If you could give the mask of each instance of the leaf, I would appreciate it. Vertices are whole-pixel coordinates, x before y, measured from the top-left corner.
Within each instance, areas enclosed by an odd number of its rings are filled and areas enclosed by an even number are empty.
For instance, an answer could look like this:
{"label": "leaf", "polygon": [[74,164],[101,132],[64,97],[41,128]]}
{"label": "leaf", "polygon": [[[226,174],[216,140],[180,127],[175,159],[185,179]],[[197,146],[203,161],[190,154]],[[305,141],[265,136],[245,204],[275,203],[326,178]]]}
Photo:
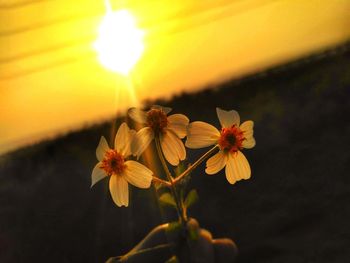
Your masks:
{"label": "leaf", "polygon": [[162,204],[174,207],[176,208],[176,204],[174,200],[174,199],[170,193],[166,193],[162,194],[159,198],[159,200]]}
{"label": "leaf", "polygon": [[184,203],[184,205],[187,209],[188,208],[197,202],[199,198],[198,197],[197,191],[194,189],[192,189],[188,194]]}

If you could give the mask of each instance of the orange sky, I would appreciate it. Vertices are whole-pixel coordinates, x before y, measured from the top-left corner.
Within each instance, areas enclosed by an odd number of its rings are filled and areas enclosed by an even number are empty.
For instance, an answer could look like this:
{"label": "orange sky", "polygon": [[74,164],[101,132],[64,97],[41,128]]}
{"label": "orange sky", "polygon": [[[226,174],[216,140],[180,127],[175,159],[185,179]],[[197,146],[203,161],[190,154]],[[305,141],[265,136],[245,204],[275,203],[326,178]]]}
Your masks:
{"label": "orange sky", "polygon": [[[320,1],[285,0],[189,1],[166,1],[152,0],[140,5],[140,1],[126,1],[130,5],[124,6],[134,13],[141,27],[146,30],[145,51],[132,73],[132,83],[139,101],[150,98],[167,97],[185,91],[194,91],[205,85],[250,73],[303,56],[345,41],[350,38],[350,2],[346,0]],[[20,0],[13,0],[6,2],[0,0],[0,154],[21,145],[107,118],[119,110],[132,105],[126,88],[129,80],[105,69],[98,61],[92,43],[96,37],[97,27],[105,11],[103,1],[74,1],[62,0],[38,1],[34,4],[22,5]],[[112,2],[114,8],[118,7],[117,2]],[[121,96],[116,97],[117,91]]]}

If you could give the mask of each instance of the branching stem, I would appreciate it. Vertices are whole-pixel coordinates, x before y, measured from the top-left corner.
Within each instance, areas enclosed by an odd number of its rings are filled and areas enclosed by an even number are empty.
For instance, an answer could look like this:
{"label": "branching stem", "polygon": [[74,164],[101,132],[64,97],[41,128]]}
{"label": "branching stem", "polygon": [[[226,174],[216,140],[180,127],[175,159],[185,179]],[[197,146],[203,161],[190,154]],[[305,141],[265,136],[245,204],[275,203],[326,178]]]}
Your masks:
{"label": "branching stem", "polygon": [[170,187],[171,187],[171,183],[169,183],[169,182],[159,178],[155,176],[154,175],[152,180],[155,182],[157,182],[165,186]]}
{"label": "branching stem", "polygon": [[211,156],[214,151],[215,153],[216,149],[220,146],[216,145],[212,148],[202,156],[194,163],[187,168],[186,170],[173,180],[172,184],[176,184],[189,174],[200,164],[206,159],[210,156]]}
{"label": "branching stem", "polygon": [[187,217],[185,209],[183,207],[183,203],[180,199],[176,189],[176,184],[180,182],[184,178],[188,175],[200,164],[214,153],[220,146],[216,145],[203,155],[194,163],[187,168],[184,172],[174,179],[169,169],[165,159],[161,148],[159,136],[155,136],[155,141],[156,149],[164,170],[168,181],[163,180],[157,177],[153,177],[153,180],[158,182],[170,188],[175,201],[177,208],[177,212],[180,220],[183,224],[187,221]]}
{"label": "branching stem", "polygon": [[170,188],[176,204],[177,208],[177,213],[181,223],[184,224],[186,223],[187,219],[185,215],[184,210],[182,206],[182,203],[179,197],[174,183],[174,179],[171,174],[167,165],[166,161],[165,161],[163,153],[161,149],[159,136],[155,136],[155,143],[157,152],[161,162],[166,175],[168,180],[170,184]]}

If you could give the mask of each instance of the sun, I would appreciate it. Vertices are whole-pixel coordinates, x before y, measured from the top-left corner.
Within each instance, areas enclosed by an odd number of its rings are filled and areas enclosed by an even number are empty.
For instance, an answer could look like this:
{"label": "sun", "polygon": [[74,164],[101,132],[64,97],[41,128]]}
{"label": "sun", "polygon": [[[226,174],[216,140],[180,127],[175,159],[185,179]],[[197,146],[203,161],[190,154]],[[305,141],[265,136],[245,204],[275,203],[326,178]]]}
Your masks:
{"label": "sun", "polygon": [[116,11],[108,10],[101,23],[98,30],[98,38],[94,43],[94,47],[98,53],[99,60],[103,66],[112,71],[120,73],[127,76],[129,72],[137,62],[143,53],[144,47],[143,41],[144,31],[138,28],[137,27],[133,16],[128,10],[120,10]]}

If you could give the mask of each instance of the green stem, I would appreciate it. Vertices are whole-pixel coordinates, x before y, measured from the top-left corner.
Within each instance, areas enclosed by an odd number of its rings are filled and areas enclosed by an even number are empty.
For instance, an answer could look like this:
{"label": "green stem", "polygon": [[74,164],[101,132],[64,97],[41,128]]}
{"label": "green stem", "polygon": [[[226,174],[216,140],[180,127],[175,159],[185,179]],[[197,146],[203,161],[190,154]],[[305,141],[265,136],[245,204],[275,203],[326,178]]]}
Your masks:
{"label": "green stem", "polygon": [[164,170],[166,174],[167,178],[170,183],[170,187],[173,197],[174,197],[177,208],[177,212],[179,219],[182,224],[186,224],[187,219],[185,215],[181,200],[180,199],[176,190],[176,188],[174,182],[175,181],[170,172],[161,149],[159,136],[157,134],[155,137],[155,143],[158,155],[162,164]]}
{"label": "green stem", "polygon": [[189,166],[186,170],[173,180],[172,184],[176,184],[185,177],[201,163],[211,155],[219,146],[217,145],[216,145],[212,148],[197,160],[196,162]]}

